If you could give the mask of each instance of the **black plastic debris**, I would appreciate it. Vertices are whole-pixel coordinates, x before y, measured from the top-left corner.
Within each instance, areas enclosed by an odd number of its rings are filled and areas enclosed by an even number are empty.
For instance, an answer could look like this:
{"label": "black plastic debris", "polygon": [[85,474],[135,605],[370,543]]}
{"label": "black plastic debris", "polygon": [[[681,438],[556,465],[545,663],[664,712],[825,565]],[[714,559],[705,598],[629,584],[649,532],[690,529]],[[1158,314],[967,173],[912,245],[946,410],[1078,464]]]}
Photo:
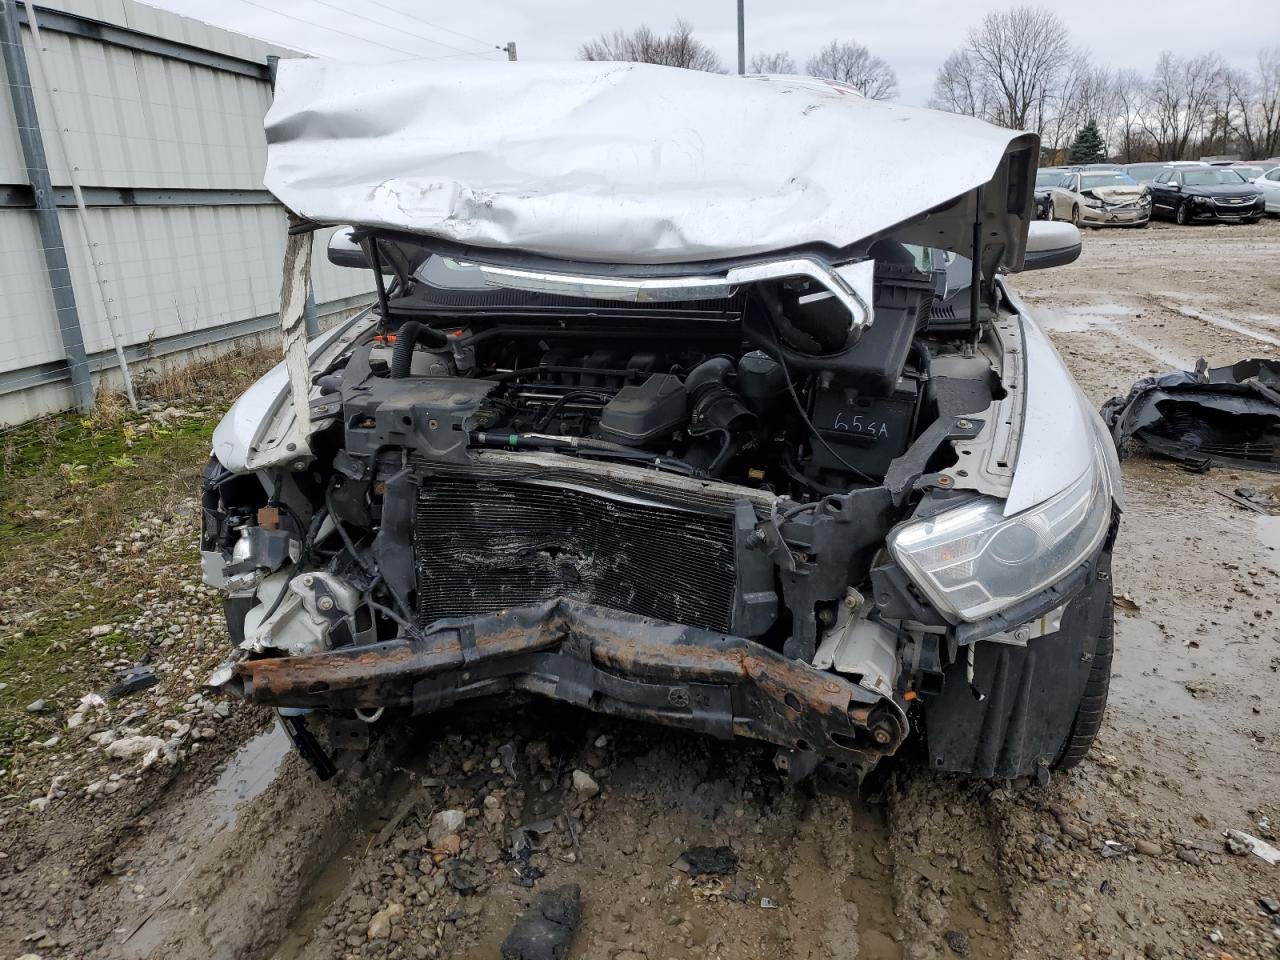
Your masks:
{"label": "black plastic debris", "polygon": [[730,847],[708,847],[700,846],[687,849],[674,863],[674,867],[694,877],[705,876],[728,876],[736,873],[739,860],[738,856]]}
{"label": "black plastic debris", "polygon": [[150,665],[143,662],[118,671],[118,680],[106,692],[106,698],[113,700],[152,687],[158,683],[159,679]]}
{"label": "black plastic debris", "polygon": [[1280,473],[1280,361],[1265,359],[1242,360],[1232,365],[1210,369],[1202,358],[1193,371],[1179,371],[1137,381],[1126,397],[1113,397],[1102,406],[1101,414],[1119,450],[1129,438],[1158,455],[1177,460],[1198,471],[1224,466]]}
{"label": "black plastic debris", "polygon": [[442,863],[446,879],[450,887],[461,894],[468,895],[478,892],[484,885],[486,878],[485,872],[477,865],[468,861],[457,858],[449,858]]}
{"label": "black plastic debris", "polygon": [[516,921],[501,947],[501,960],[562,960],[567,956],[581,918],[582,900],[580,887],[576,884],[570,884],[541,892]]}

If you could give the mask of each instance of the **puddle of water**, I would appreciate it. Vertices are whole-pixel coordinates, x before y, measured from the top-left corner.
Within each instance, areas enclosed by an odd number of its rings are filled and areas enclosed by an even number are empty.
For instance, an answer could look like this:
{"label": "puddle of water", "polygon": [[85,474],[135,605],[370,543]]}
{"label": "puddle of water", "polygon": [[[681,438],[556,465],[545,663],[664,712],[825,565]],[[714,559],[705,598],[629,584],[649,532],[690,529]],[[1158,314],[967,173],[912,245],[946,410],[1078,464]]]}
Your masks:
{"label": "puddle of water", "polygon": [[1264,516],[1255,517],[1255,535],[1264,548],[1264,563],[1272,569],[1280,572],[1280,517]]}
{"label": "puddle of water", "polygon": [[277,725],[273,725],[270,729],[248,741],[228,763],[216,782],[207,793],[205,800],[210,817],[210,834],[235,825],[238,807],[257,796],[272,782],[281,763],[290,748],[289,736]]}
{"label": "puddle of water", "polygon": [[1101,327],[1109,329],[1114,328],[1116,318],[1133,317],[1139,311],[1135,308],[1112,303],[1074,305],[1068,309],[1041,307],[1036,307],[1033,313],[1047,331],[1063,333],[1078,333]]}

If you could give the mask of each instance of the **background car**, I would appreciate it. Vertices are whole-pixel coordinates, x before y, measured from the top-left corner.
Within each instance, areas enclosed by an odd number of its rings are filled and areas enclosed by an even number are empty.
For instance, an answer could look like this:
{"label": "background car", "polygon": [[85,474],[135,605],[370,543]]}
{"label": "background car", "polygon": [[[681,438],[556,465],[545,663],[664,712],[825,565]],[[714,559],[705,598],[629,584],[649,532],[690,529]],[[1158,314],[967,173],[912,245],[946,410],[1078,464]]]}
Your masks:
{"label": "background car", "polygon": [[1066,168],[1056,167],[1042,167],[1037,172],[1034,194],[1035,202],[1035,219],[1046,220],[1053,219],[1051,193],[1053,188],[1058,186],[1067,172]]}
{"label": "background car", "polygon": [[1080,168],[1070,171],[1062,177],[1057,185],[1049,188],[1050,202],[1050,219],[1069,220],[1076,225],[1101,226],[1124,226],[1145,227],[1150,220],[1151,204],[1148,189],[1135,181],[1122,171],[1103,171]]}
{"label": "background car", "polygon": [[1280,166],[1276,166],[1252,181],[1261,190],[1264,201],[1265,212],[1273,214],[1280,214]]}
{"label": "background car", "polygon": [[1254,181],[1258,177],[1264,174],[1268,168],[1260,164],[1235,163],[1228,168],[1241,175],[1245,180]]}
{"label": "background car", "polygon": [[1149,163],[1132,163],[1124,165],[1122,169],[1131,179],[1140,184],[1150,184],[1159,173],[1166,169],[1169,165],[1163,162],[1151,162]]}
{"label": "background car", "polygon": [[1171,167],[1157,176],[1150,187],[1152,199],[1152,214],[1170,217],[1182,225],[1197,221],[1255,222],[1263,216],[1265,208],[1260,188],[1247,181],[1232,169],[1206,166],[1197,168]]}

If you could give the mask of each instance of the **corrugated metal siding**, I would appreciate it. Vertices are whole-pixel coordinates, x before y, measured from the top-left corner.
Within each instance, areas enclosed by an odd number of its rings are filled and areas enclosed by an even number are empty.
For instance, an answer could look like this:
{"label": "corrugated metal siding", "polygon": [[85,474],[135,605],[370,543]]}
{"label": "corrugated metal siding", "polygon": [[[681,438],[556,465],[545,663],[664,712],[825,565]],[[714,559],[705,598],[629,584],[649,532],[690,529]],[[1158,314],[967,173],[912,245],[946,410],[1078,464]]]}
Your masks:
{"label": "corrugated metal siding", "polygon": [[[48,83],[42,82],[31,34],[22,30],[53,183],[66,186],[71,180],[53,128],[54,105],[83,187],[236,190],[260,191],[266,150],[261,121],[270,104],[269,85],[252,77],[45,29],[41,32]],[[278,311],[285,218],[281,206],[259,205],[91,207],[87,219],[105,284],[105,309],[72,208],[59,211],[87,353],[113,348],[102,311],[109,311],[125,346],[226,326]],[[70,402],[70,390],[62,383],[15,391],[29,367],[31,384],[40,382],[38,366],[59,362],[63,355],[33,212],[0,208],[0,374],[11,373],[0,395],[0,425]],[[289,56],[292,52],[127,0],[46,0],[40,4],[263,65],[269,54]],[[316,299],[323,314],[326,304],[373,293],[368,272],[332,267],[323,256],[330,230],[317,233],[313,273]],[[0,183],[28,183],[8,96],[0,93]]]}

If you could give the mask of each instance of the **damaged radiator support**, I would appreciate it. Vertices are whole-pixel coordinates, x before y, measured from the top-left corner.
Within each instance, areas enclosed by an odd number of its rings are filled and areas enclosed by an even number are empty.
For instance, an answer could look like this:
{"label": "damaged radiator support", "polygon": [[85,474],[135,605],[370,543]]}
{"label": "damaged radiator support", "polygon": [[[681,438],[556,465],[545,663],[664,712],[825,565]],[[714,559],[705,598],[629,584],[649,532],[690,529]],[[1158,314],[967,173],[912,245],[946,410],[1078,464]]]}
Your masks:
{"label": "damaged radiator support", "polygon": [[733,515],[722,512],[682,510],[596,490],[519,481],[430,476],[422,480],[417,503],[414,535],[419,623],[424,626],[442,617],[486,614],[564,597],[662,621],[682,623],[713,631],[730,632],[735,588],[735,536]]}

